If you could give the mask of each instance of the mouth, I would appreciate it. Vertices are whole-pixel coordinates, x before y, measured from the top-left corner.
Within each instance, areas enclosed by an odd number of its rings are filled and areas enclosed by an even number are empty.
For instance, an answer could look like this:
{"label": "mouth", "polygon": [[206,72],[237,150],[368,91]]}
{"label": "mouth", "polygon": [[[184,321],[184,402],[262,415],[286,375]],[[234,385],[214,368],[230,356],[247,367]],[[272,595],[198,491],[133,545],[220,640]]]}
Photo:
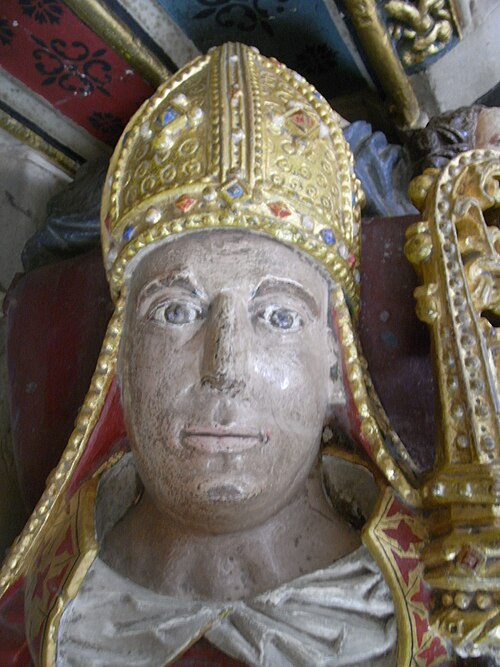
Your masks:
{"label": "mouth", "polygon": [[267,443],[269,440],[269,436],[261,431],[240,431],[232,429],[216,428],[200,429],[188,429],[182,430],[180,438],[183,446],[208,454],[236,454]]}

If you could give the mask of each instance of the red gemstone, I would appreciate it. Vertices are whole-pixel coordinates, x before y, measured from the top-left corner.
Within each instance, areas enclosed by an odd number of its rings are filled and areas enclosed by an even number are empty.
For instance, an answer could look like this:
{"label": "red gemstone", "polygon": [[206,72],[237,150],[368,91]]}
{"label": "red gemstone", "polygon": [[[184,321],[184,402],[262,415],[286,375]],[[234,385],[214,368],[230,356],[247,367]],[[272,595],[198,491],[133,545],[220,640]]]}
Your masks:
{"label": "red gemstone", "polygon": [[281,202],[274,202],[269,204],[268,205],[269,209],[273,212],[273,214],[279,218],[285,218],[292,214],[286,205]]}
{"label": "red gemstone", "polygon": [[457,562],[461,565],[471,570],[475,570],[482,560],[481,554],[476,550],[472,547],[467,545],[463,547],[457,556]]}
{"label": "red gemstone", "polygon": [[193,198],[186,194],[184,194],[175,202],[175,206],[180,210],[184,212],[188,212],[197,202],[197,199]]}
{"label": "red gemstone", "polygon": [[351,253],[348,257],[347,260],[349,267],[353,269],[356,264],[356,260],[355,256]]}
{"label": "red gemstone", "polygon": [[309,129],[313,127],[315,123],[313,119],[308,115],[302,111],[298,111],[291,115],[291,120],[298,126],[305,129]]}

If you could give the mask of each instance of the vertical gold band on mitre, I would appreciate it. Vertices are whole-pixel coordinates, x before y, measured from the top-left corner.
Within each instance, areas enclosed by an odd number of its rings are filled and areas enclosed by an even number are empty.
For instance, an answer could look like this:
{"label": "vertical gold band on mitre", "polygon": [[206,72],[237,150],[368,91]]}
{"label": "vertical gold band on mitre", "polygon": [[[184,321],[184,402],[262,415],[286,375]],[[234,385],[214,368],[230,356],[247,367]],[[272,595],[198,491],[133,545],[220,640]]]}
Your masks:
{"label": "vertical gold band on mitre", "polygon": [[243,229],[272,236],[282,242],[296,246],[313,256],[343,288],[353,309],[357,310],[359,299],[359,227],[362,190],[353,170],[353,159],[343,135],[339,117],[315,89],[300,76],[274,60],[261,56],[256,49],[240,44],[225,44],[194,61],[161,86],[155,95],[142,106],[129,123],[111,161],[102,205],[102,231],[104,256],[113,294],[120,294],[127,263],[143,249],[180,233],[213,228]]}

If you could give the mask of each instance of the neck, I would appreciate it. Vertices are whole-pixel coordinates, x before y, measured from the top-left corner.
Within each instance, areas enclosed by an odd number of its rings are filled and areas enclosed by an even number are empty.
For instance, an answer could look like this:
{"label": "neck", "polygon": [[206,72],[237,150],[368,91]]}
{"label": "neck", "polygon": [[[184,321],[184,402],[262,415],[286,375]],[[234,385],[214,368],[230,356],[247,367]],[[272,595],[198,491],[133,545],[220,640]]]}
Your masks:
{"label": "neck", "polygon": [[136,582],[157,592],[181,597],[232,600],[247,598],[291,580],[301,575],[327,566],[359,545],[359,535],[337,517],[323,495],[319,465],[311,473],[303,488],[284,508],[258,525],[241,531],[218,534],[207,534],[165,518],[148,495],[144,494],[142,498],[106,536],[101,553],[102,558],[116,570]]}

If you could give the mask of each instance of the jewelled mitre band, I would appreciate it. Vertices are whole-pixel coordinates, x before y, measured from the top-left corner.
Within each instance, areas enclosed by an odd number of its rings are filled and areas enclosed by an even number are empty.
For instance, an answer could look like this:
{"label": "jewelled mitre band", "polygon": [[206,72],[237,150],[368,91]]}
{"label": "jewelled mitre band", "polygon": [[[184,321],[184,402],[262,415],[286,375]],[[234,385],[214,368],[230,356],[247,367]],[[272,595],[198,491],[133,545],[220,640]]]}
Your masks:
{"label": "jewelled mitre band", "polygon": [[130,121],[112,158],[103,195],[102,216],[102,234],[104,258],[114,298],[121,292],[126,264],[143,248],[179,233],[210,228],[237,228],[268,234],[285,243],[297,246],[320,262],[343,288],[355,312],[359,302],[359,225],[362,190],[353,170],[353,159],[341,129],[341,120],[317,91],[300,76],[274,60],[261,55],[252,47],[230,43],[213,49],[184,68],[162,86],[150,100],[146,101]]}

